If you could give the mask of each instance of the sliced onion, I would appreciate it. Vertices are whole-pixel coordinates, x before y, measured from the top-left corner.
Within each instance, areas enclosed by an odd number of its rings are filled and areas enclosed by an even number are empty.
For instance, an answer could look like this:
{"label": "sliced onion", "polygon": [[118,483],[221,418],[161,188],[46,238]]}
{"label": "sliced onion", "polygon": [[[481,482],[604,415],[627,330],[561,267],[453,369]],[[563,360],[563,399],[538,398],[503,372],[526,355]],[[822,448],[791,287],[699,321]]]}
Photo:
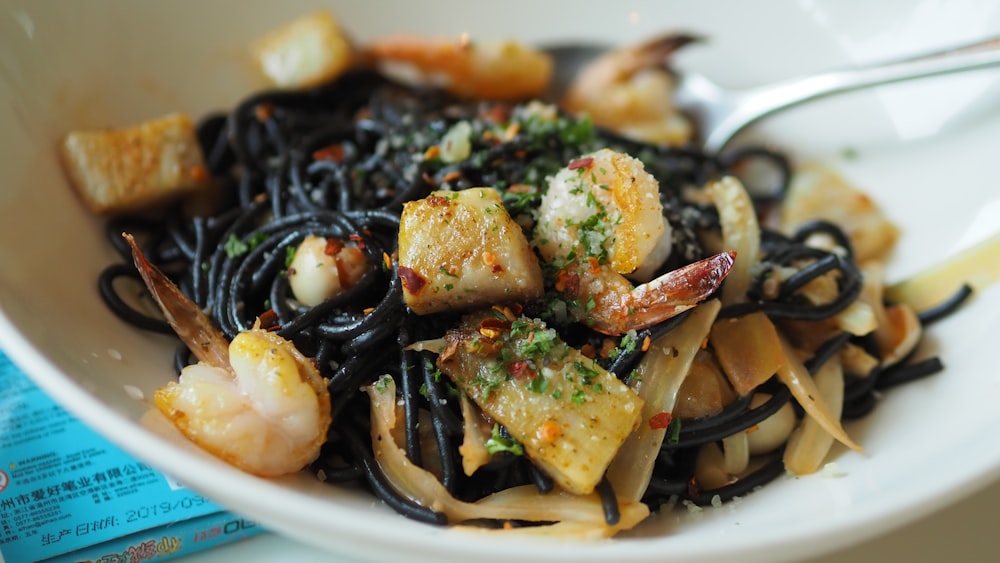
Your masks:
{"label": "sliced onion", "polygon": [[[828,432],[813,418],[805,417],[788,441],[783,460],[786,469],[797,476],[814,473],[821,467],[833,444],[835,438]],[[834,357],[826,361],[813,377],[818,392],[832,414],[840,417],[843,401],[843,371],[838,357]]]}
{"label": "sliced onion", "polygon": [[724,250],[733,250],[737,252],[736,260],[722,288],[722,304],[727,305],[744,300],[752,278],[751,268],[757,262],[760,248],[760,229],[755,208],[749,194],[740,181],[731,175],[710,184],[707,189],[718,211],[723,240],[722,245]]}
{"label": "sliced onion", "polygon": [[607,470],[607,476],[620,499],[639,501],[647,488],[655,461],[666,433],[666,428],[657,425],[651,426],[649,421],[661,413],[672,413],[676,402],[678,391],[686,376],[697,352],[706,338],[721,306],[719,300],[711,300],[698,305],[679,326],[654,341],[637,367],[638,377],[633,380],[632,386],[644,403],[639,427],[627,438]]}
{"label": "sliced onion", "polygon": [[716,442],[708,442],[699,448],[695,463],[694,479],[701,490],[713,490],[730,484],[737,479],[725,469],[725,454]]}
{"label": "sliced onion", "polygon": [[863,453],[863,448],[852,440],[841,426],[839,413],[835,415],[823,399],[812,377],[792,346],[782,337],[781,342],[785,359],[782,366],[777,373],[780,380],[789,388],[793,395],[809,416],[813,419],[827,432],[840,442],[859,453]]}
{"label": "sliced onion", "polygon": [[461,501],[453,497],[431,473],[412,463],[393,438],[392,430],[396,422],[396,404],[395,385],[391,378],[385,376],[375,385],[364,388],[371,400],[372,442],[376,460],[390,484],[396,491],[421,505],[446,514],[450,522],[485,519],[490,520],[516,520],[536,522],[566,522],[564,527],[545,526],[546,530],[535,530],[536,534],[555,534],[572,533],[581,538],[606,537],[633,526],[649,515],[648,506],[638,502],[619,501],[619,511],[622,516],[617,524],[610,526],[606,523],[601,500],[599,494],[575,495],[559,490],[542,495],[534,486],[516,487],[499,492],[474,503]]}
{"label": "sliced onion", "polygon": [[750,456],[748,442],[748,436],[745,431],[741,431],[726,437],[722,441],[724,457],[722,469],[726,472],[734,475],[743,472],[748,466]]}
{"label": "sliced onion", "polygon": [[487,426],[483,417],[477,406],[463,393],[460,397],[460,403],[463,420],[464,433],[463,442],[459,448],[459,452],[462,457],[463,471],[467,476],[471,476],[477,469],[490,461],[491,456],[486,447],[486,443],[490,435],[490,430]]}
{"label": "sliced onion", "polygon": [[[748,439],[749,454],[754,455],[768,453],[775,450],[786,443],[790,435],[796,426],[797,419],[791,402],[786,402],[779,410],[752,428],[745,431]],[[771,395],[764,393],[756,393],[751,401],[750,408],[756,408],[769,400]]]}
{"label": "sliced onion", "polygon": [[713,325],[710,335],[710,341],[721,366],[736,392],[742,396],[747,395],[775,374],[783,357],[777,331],[770,319],[763,312],[756,312],[740,317],[720,320]]}
{"label": "sliced onion", "polygon": [[844,371],[853,375],[864,377],[870,375],[879,364],[879,360],[870,354],[862,347],[848,341],[841,349],[838,356]]}
{"label": "sliced onion", "polygon": [[867,263],[863,269],[866,281],[861,297],[872,309],[877,325],[874,329],[874,335],[882,365],[892,365],[907,356],[919,343],[922,333],[922,326],[916,314],[909,305],[902,303],[888,307],[884,306],[884,267],[879,263]]}
{"label": "sliced onion", "polygon": [[886,292],[887,297],[893,301],[907,304],[916,311],[922,311],[945,301],[966,283],[976,290],[981,290],[1000,280],[1000,231],[983,241],[965,249],[913,276],[888,288]]}

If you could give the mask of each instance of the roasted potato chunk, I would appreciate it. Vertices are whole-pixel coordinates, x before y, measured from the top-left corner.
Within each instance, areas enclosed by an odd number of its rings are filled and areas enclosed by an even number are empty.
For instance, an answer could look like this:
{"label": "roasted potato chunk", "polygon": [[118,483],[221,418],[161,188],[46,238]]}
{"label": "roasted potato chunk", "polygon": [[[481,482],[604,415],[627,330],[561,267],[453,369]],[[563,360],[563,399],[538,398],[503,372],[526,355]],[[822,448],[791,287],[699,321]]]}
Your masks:
{"label": "roasted potato chunk", "polygon": [[96,213],[111,214],[148,207],[209,185],[210,181],[192,121],[186,114],[176,113],[125,128],[89,131],[72,131],[65,136],[60,147],[60,155],[71,184],[88,207]]}
{"label": "roasted potato chunk", "polygon": [[353,50],[350,42],[331,13],[327,11],[317,11],[301,17],[271,31],[260,39],[253,47],[253,54],[263,74],[275,85],[282,88],[307,88],[332,80],[346,70],[352,62]]}
{"label": "roasted potato chunk", "polygon": [[467,315],[458,329],[450,330],[446,336],[447,345],[438,358],[437,366],[490,417],[504,425],[512,437],[522,443],[525,454],[546,471],[563,489],[576,494],[588,494],[595,488],[624,441],[639,424],[643,402],[634,391],[581,352],[567,345],[541,321],[522,317],[506,320],[493,311]]}
{"label": "roasted potato chunk", "polygon": [[406,303],[417,315],[540,298],[544,290],[540,265],[521,228],[508,214],[497,191],[491,188],[473,188],[457,192],[437,191],[423,199],[405,204],[400,221],[398,269],[403,283],[403,292]]}

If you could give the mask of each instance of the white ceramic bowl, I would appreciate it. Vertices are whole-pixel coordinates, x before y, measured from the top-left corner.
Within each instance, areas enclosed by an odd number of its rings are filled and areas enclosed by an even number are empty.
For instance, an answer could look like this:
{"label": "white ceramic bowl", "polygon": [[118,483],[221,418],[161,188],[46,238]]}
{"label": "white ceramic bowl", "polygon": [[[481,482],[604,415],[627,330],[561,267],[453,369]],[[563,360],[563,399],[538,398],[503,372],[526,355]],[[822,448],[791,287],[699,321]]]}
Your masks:
{"label": "white ceramic bowl", "polygon": [[[137,424],[146,407],[124,391],[127,383],[149,394],[172,376],[170,340],[130,330],[106,310],[94,288],[99,270],[116,257],[102,236],[102,221],[86,213],[63,180],[53,143],[66,130],[128,124],[179,109],[197,115],[230,106],[258,85],[245,47],[264,31],[319,5],[330,5],[359,40],[401,30],[518,37],[529,42],[582,39],[624,43],[669,29],[696,31],[712,40],[683,54],[678,61],[728,85],[741,86],[933,48],[1000,33],[1000,6],[995,2],[905,2],[777,1],[764,4],[732,1],[601,3],[514,1],[483,3],[448,1],[417,2],[81,2],[1,0],[0,13],[0,344],[40,385],[76,415],[138,457],[268,527],[330,550],[366,558],[417,561],[609,561],[713,560],[772,561],[809,556],[864,539],[912,520],[977,489],[1000,474],[1000,452],[991,436],[1000,422],[1000,376],[993,353],[1000,328],[1000,294],[996,287],[979,295],[975,304],[932,329],[924,352],[943,356],[946,372],[891,392],[869,418],[849,426],[850,433],[868,448],[865,456],[838,451],[836,459],[845,477],[783,478],[733,505],[695,515],[663,513],[627,537],[595,544],[519,541],[459,533],[405,521],[364,495],[297,477],[270,481],[250,477],[196,451],[157,437]],[[897,280],[994,231],[1000,223],[1000,185],[994,164],[1000,135],[1000,70],[863,92],[816,104],[771,120],[750,134],[790,151],[796,159],[814,158],[831,164],[869,192],[903,228],[904,236],[889,272]]]}

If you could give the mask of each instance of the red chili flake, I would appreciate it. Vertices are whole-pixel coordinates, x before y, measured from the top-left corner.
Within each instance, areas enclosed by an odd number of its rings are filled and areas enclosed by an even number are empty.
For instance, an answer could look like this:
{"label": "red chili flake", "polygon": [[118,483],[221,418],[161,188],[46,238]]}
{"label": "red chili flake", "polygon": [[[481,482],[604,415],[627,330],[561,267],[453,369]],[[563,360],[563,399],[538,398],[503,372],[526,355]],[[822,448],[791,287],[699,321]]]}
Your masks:
{"label": "red chili flake", "polygon": [[279,328],[278,323],[278,314],[272,309],[268,309],[259,315],[258,319],[260,326],[266,330],[276,330]]}
{"label": "red chili flake", "polygon": [[426,279],[412,269],[401,265],[397,267],[403,287],[412,294],[417,295],[428,283]]}
{"label": "red chili flake", "polygon": [[499,104],[488,108],[484,108],[480,110],[479,115],[482,119],[498,124],[506,123],[509,120],[511,112],[503,105]]}
{"label": "red chili flake", "polygon": [[532,379],[538,375],[535,372],[531,367],[530,363],[526,360],[519,360],[508,363],[506,367],[508,372],[515,381],[522,381],[528,379]]}
{"label": "red chili flake", "polygon": [[550,420],[543,423],[536,431],[536,436],[542,441],[548,443],[553,443],[561,434],[558,424]]}
{"label": "red chili flake", "polygon": [[196,182],[202,182],[209,179],[209,175],[208,171],[205,166],[199,165],[195,165],[191,170],[191,178]]}
{"label": "red chili flake", "polygon": [[697,481],[695,477],[691,477],[687,483],[688,487],[688,491],[689,495],[693,497],[701,494],[701,488]]}
{"label": "red chili flake", "polygon": [[443,177],[442,176],[441,183],[452,182],[461,179],[462,175],[460,171],[451,171]]}
{"label": "red chili flake", "polygon": [[492,273],[495,274],[499,274],[503,272],[504,270],[503,266],[499,264],[494,264],[491,269]]}
{"label": "red chili flake", "polygon": [[363,250],[365,248],[365,244],[364,240],[360,235],[356,234],[351,234],[348,238],[356,243],[358,248]]}
{"label": "red chili flake", "polygon": [[570,170],[575,170],[583,168],[588,168],[592,165],[593,161],[593,157],[587,157],[585,158],[575,159],[569,163],[568,168]]}
{"label": "red chili flake", "polygon": [[429,196],[424,200],[428,205],[433,206],[446,206],[449,202],[448,198],[441,196],[433,195],[435,196]]}
{"label": "red chili flake", "polygon": [[326,239],[326,244],[324,248],[324,254],[330,256],[336,256],[344,247],[341,241],[337,239],[331,238]]}
{"label": "red chili flake", "polygon": [[587,261],[589,265],[590,272],[593,274],[597,274],[600,273],[601,269],[600,263],[596,257],[589,256],[591,257],[587,257]]}
{"label": "red chili flake", "polygon": [[670,424],[672,420],[672,414],[668,412],[661,412],[650,417],[648,422],[650,429],[654,430],[667,428]]}
{"label": "red chili flake", "polygon": [[254,109],[255,117],[258,121],[262,122],[266,121],[272,117],[273,106],[271,104],[263,103],[258,103]]}
{"label": "red chili flake", "polygon": [[337,144],[319,149],[313,152],[312,156],[314,160],[324,160],[338,163],[342,162],[344,155],[344,147],[340,144]]}

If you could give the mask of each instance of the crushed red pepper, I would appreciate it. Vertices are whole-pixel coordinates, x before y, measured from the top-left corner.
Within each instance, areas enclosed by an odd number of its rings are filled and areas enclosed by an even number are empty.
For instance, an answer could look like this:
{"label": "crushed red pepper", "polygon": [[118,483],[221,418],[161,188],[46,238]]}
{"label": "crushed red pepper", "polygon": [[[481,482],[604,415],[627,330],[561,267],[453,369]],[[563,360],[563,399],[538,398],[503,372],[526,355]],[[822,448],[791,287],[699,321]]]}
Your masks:
{"label": "crushed red pepper", "polygon": [[666,429],[670,424],[673,418],[671,413],[667,412],[660,412],[650,417],[648,422],[651,430]]}

